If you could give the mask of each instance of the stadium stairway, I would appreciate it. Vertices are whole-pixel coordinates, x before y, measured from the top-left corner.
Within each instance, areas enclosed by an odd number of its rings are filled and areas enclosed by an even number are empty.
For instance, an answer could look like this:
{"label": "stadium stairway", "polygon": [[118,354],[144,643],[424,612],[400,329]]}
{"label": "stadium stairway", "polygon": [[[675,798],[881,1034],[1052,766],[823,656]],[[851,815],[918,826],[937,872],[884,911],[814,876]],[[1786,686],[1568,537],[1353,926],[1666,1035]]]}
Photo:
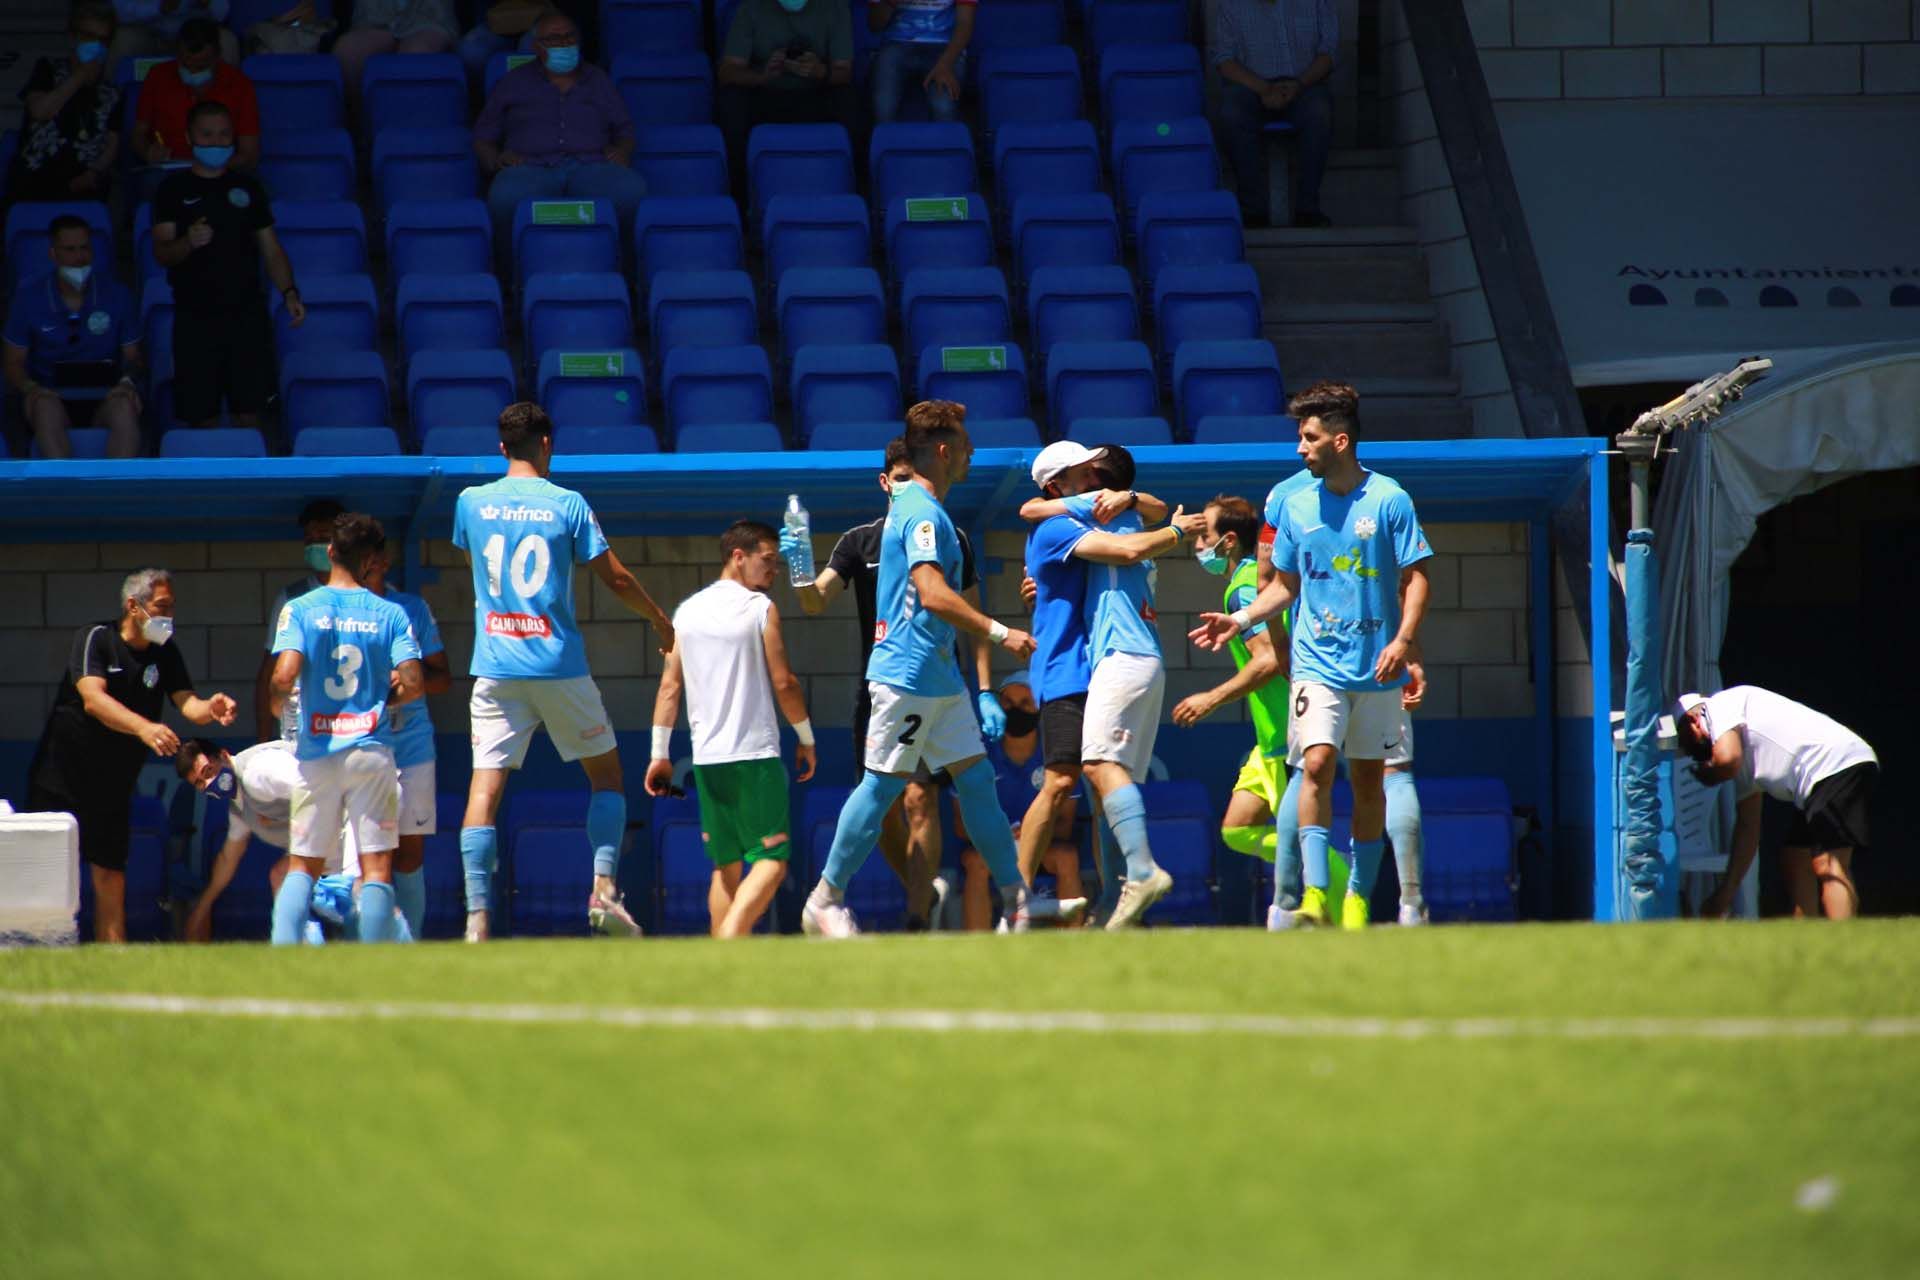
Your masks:
{"label": "stadium stairway", "polygon": [[1364,397],[1368,438],[1379,440],[1463,438],[1472,434],[1471,419],[1452,372],[1448,327],[1430,294],[1428,267],[1413,228],[1401,225],[1398,181],[1391,150],[1335,149],[1330,161],[1321,201],[1335,225],[1326,229],[1251,229],[1246,233],[1247,257],[1259,275],[1265,306],[1264,333],[1277,349],[1290,393],[1326,376],[1352,382]]}

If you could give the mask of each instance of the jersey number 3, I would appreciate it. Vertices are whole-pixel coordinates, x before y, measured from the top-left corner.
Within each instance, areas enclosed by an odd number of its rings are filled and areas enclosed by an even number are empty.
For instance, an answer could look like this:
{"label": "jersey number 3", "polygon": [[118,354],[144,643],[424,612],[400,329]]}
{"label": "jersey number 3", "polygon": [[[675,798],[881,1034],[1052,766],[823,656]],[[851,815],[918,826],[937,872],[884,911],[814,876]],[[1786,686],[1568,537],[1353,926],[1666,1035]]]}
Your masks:
{"label": "jersey number 3", "polygon": [[336,674],[323,682],[323,690],[328,697],[338,701],[343,701],[353,696],[359,688],[358,672],[364,663],[364,654],[358,646],[342,644],[334,649],[332,659],[336,666]]}
{"label": "jersey number 3", "polygon": [[546,540],[538,534],[529,534],[523,537],[513,550],[510,560],[506,553],[506,537],[496,532],[483,545],[482,554],[487,570],[489,592],[496,599],[501,599],[503,569],[507,571],[514,591],[525,600],[536,596],[548,579],[551,566],[551,551]]}

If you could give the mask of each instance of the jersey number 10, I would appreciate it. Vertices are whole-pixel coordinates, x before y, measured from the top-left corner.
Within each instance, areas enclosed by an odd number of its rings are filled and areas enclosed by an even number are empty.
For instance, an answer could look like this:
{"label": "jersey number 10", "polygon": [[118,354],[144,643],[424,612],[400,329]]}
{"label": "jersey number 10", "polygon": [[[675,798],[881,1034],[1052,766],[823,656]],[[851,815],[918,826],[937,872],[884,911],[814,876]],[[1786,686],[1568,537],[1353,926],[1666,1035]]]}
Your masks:
{"label": "jersey number 10", "polygon": [[508,572],[514,591],[525,600],[536,596],[548,579],[551,566],[551,551],[547,542],[542,536],[530,533],[522,538],[513,550],[510,560],[506,552],[506,537],[496,532],[483,545],[482,556],[486,565],[489,594],[497,600],[501,598],[503,569]]}

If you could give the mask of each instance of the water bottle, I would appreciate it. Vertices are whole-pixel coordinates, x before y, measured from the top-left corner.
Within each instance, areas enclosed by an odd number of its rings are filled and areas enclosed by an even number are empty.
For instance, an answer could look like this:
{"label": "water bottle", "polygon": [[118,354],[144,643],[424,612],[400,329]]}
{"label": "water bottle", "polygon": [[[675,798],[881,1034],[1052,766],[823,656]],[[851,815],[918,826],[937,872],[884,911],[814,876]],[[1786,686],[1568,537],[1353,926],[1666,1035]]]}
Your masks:
{"label": "water bottle", "polygon": [[790,494],[784,518],[785,528],[791,536],[789,540],[795,544],[795,553],[790,560],[790,583],[796,587],[811,585],[816,578],[810,528],[810,517],[797,494]]}

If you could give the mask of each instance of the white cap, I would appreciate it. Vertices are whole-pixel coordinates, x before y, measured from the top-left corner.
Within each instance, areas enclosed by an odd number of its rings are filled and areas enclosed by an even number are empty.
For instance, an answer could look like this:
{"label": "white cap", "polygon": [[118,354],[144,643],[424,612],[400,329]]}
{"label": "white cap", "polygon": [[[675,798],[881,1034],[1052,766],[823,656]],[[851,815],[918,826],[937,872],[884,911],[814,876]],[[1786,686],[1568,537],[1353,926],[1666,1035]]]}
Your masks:
{"label": "white cap", "polygon": [[1691,713],[1693,709],[1706,703],[1707,698],[1697,693],[1684,693],[1677,699],[1678,715],[1683,717]]}
{"label": "white cap", "polygon": [[1043,489],[1066,470],[1105,456],[1105,449],[1090,449],[1076,441],[1062,440],[1046,446],[1033,460],[1031,472],[1036,487]]}

